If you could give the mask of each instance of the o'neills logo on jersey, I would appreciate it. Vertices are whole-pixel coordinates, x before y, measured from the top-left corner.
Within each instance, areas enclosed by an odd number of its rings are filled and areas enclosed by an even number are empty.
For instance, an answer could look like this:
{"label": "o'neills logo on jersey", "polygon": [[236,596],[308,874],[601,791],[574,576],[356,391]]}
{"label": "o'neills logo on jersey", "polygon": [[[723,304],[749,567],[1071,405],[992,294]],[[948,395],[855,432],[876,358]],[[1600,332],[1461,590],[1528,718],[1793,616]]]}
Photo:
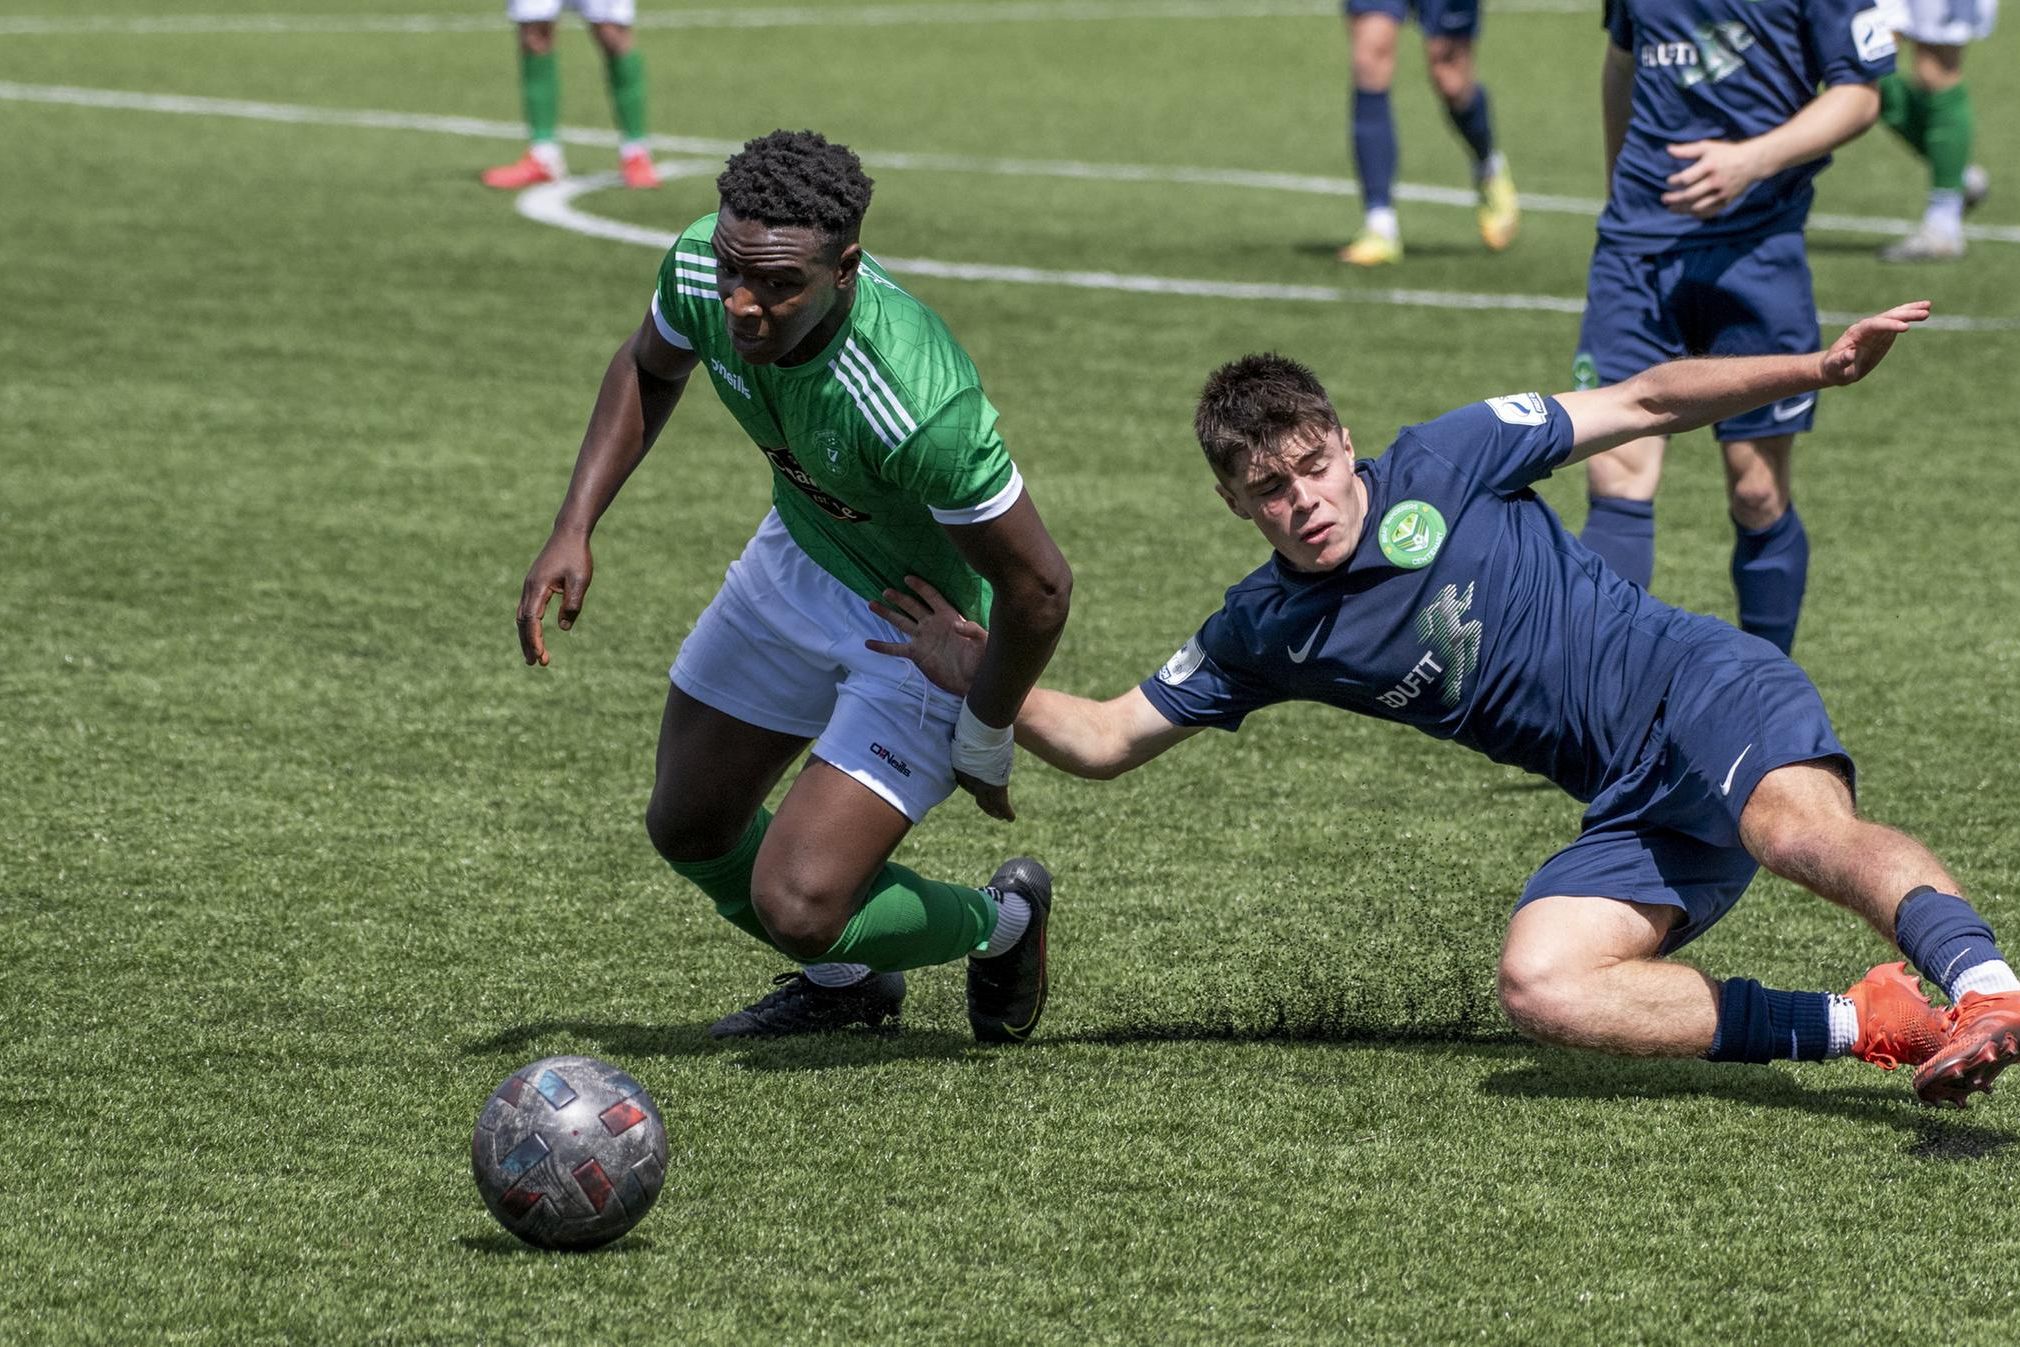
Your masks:
{"label": "o'neills logo on jersey", "polygon": [[730,369],[718,358],[711,358],[710,367],[719,380],[739,393],[747,400],[752,400],[753,395],[744,380]]}
{"label": "o'neills logo on jersey", "polygon": [[826,514],[839,521],[852,523],[869,522],[872,516],[855,508],[820,488],[787,447],[760,447],[762,451],[776,470]]}

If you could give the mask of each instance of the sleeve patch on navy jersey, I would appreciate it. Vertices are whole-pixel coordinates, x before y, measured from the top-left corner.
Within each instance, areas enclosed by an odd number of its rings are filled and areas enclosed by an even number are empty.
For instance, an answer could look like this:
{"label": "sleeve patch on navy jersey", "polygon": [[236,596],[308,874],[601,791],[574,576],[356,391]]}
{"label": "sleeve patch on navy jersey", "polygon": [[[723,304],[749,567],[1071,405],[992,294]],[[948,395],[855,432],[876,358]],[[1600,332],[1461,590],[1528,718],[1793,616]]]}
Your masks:
{"label": "sleeve patch on navy jersey", "polygon": [[1199,638],[1195,635],[1183,646],[1158,670],[1156,677],[1159,681],[1169,685],[1181,684],[1199,668],[1205,657]]}
{"label": "sleeve patch on navy jersey", "polygon": [[1488,398],[1487,404],[1499,419],[1506,423],[1521,426],[1539,426],[1547,423],[1549,419],[1549,409],[1542,396],[1535,392]]}
{"label": "sleeve patch on navy jersey", "polygon": [[1854,13],[1851,20],[1851,30],[1859,57],[1864,63],[1874,63],[1897,53],[1892,24],[1881,6]]}

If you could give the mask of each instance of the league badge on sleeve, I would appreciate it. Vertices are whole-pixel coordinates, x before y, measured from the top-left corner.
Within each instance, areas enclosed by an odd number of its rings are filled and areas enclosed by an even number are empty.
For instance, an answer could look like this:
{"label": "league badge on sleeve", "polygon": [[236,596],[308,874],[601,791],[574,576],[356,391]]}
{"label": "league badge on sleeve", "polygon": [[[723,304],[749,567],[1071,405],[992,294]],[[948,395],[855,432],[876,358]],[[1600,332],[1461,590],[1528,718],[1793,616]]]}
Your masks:
{"label": "league badge on sleeve", "polygon": [[1446,521],[1434,506],[1419,500],[1406,500],[1387,510],[1377,529],[1377,539],[1382,552],[1393,564],[1406,569],[1420,569],[1430,564],[1440,549],[1448,531]]}
{"label": "league badge on sleeve", "polygon": [[1851,20],[1851,30],[1857,52],[1861,61],[1867,64],[1873,64],[1896,53],[1895,30],[1902,26],[1898,19],[1906,16],[1890,16],[1885,7],[1874,7],[1855,13]]}
{"label": "league badge on sleeve", "polygon": [[1547,423],[1549,419],[1548,405],[1539,393],[1531,392],[1490,398],[1485,401],[1503,423],[1521,426],[1539,426]]}
{"label": "league badge on sleeve", "polygon": [[1171,656],[1156,674],[1157,680],[1169,685],[1181,684],[1199,668],[1204,659],[1204,651],[1197,634]]}

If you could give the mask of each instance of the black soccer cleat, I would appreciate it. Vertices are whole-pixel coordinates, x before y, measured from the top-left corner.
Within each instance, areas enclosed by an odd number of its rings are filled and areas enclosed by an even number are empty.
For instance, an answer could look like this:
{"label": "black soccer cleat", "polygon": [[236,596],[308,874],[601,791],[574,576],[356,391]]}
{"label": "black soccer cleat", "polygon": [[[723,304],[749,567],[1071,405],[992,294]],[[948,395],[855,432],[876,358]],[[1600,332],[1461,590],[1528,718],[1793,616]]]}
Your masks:
{"label": "black soccer cleat", "polygon": [[872,1028],[895,1027],[905,993],[905,979],[900,972],[874,973],[859,983],[837,989],[812,983],[801,970],[777,975],[775,989],[756,1002],[717,1020],[708,1031],[713,1038],[771,1038],[832,1032],[860,1024]]}
{"label": "black soccer cleat", "polygon": [[1019,1043],[1027,1041],[1039,1023],[1048,997],[1047,928],[1052,898],[1052,878],[1037,860],[1020,856],[1005,862],[990,880],[988,886],[1024,897],[1031,906],[1031,921],[1012,949],[996,957],[969,959],[967,982],[968,1019],[978,1042]]}

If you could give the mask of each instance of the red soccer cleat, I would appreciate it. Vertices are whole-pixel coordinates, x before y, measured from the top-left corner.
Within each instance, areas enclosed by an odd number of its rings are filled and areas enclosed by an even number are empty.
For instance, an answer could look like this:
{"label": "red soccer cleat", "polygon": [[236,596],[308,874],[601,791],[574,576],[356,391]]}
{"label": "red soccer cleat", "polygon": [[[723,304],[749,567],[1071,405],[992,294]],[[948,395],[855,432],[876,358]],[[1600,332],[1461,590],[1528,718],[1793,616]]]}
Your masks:
{"label": "red soccer cleat", "polygon": [[518,190],[542,183],[556,181],[559,174],[537,155],[530,150],[513,163],[487,169],[480,177],[485,186],[502,190]]}
{"label": "red soccer cleat", "polygon": [[1849,1054],[1890,1071],[1903,1064],[1918,1065],[1935,1055],[1942,1044],[1947,1026],[1946,1015],[1926,1000],[1918,979],[1907,973],[1905,961],[1876,966],[1844,993],[1858,1013],[1859,1035]]}
{"label": "red soccer cleat", "polygon": [[659,187],[661,180],[648,151],[638,150],[623,155],[621,159],[622,176],[627,187],[634,189],[649,189]]}
{"label": "red soccer cleat", "polygon": [[1994,1079],[2006,1067],[2020,1060],[2020,992],[2011,991],[1988,994],[1969,992],[1949,1012],[1948,1031],[1938,1052],[1927,1060],[1915,1074],[1914,1090],[1922,1102],[1964,1108],[1971,1092],[1989,1093]]}

